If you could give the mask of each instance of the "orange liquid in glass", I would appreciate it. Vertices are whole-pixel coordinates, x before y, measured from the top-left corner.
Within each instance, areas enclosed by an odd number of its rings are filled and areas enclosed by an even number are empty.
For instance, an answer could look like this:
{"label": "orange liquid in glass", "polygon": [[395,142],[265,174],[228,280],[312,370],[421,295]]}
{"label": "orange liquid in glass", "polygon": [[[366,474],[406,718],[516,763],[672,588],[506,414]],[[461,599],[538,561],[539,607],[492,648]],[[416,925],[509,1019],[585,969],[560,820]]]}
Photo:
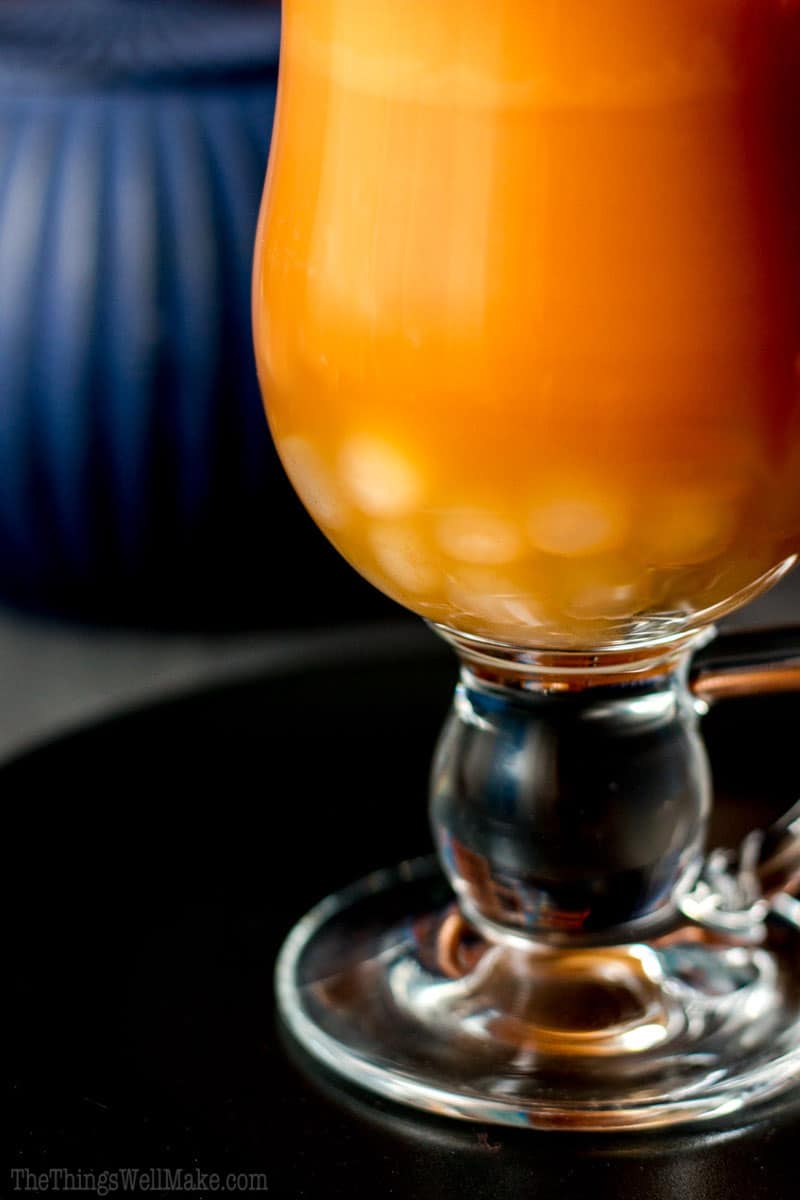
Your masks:
{"label": "orange liquid in glass", "polygon": [[258,365],[273,435],[288,473],[311,514],[342,553],[371,581],[411,609],[464,631],[529,644],[602,646],[670,632],[741,593],[800,548],[800,16],[797,0],[302,0],[286,0],[278,114],[256,252],[253,315]]}

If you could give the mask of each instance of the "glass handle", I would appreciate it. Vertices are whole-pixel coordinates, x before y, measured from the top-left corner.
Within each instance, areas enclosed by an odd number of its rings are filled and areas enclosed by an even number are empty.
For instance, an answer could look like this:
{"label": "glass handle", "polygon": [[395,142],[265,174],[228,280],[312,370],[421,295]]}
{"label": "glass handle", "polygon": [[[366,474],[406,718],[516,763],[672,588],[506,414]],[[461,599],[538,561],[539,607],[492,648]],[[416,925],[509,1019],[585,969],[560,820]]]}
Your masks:
{"label": "glass handle", "polygon": [[[766,916],[773,916],[800,930],[800,900],[793,897],[800,889],[800,800],[768,829],[751,831],[737,851],[713,849],[706,858],[700,879],[680,903],[681,911],[692,921],[718,934],[758,940]],[[690,688],[701,704],[708,705],[722,699],[753,695],[800,691],[800,629],[785,628],[722,636],[696,654],[690,674]]]}
{"label": "glass handle", "polygon": [[690,673],[690,687],[697,698],[710,704],[722,699],[748,695],[800,691],[800,628],[778,628],[760,631],[721,635],[703,648],[694,657]]}

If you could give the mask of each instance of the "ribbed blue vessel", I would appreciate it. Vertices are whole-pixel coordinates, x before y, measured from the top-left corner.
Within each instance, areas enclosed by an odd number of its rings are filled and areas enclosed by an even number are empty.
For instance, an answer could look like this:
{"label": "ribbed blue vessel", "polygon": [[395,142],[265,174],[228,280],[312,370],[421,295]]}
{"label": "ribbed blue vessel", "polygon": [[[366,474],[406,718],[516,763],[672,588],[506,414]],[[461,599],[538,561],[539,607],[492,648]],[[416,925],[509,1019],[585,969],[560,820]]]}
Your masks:
{"label": "ribbed blue vessel", "polygon": [[368,595],[302,514],[272,450],[259,398],[251,345],[249,298],[253,241],[274,109],[279,41],[279,6],[162,0],[8,0],[0,5],[0,595],[17,603],[95,619],[200,627],[271,623],[314,617],[319,598],[309,586],[322,571],[328,583],[325,616]]}

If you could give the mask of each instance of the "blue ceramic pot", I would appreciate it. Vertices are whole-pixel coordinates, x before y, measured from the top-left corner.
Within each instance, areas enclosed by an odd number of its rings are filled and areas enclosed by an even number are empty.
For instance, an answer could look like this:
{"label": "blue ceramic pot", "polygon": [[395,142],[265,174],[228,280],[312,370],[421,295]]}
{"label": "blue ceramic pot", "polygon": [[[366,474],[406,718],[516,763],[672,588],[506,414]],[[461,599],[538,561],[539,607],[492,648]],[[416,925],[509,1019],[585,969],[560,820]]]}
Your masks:
{"label": "blue ceramic pot", "polygon": [[274,108],[279,40],[278,5],[203,3],[178,0],[5,0],[0,6],[0,595],[22,604],[98,619],[190,627],[272,623],[319,616],[319,573],[325,578],[329,611],[361,606],[366,593],[312,528],[284,479],[267,434],[253,366],[249,310],[252,247]]}

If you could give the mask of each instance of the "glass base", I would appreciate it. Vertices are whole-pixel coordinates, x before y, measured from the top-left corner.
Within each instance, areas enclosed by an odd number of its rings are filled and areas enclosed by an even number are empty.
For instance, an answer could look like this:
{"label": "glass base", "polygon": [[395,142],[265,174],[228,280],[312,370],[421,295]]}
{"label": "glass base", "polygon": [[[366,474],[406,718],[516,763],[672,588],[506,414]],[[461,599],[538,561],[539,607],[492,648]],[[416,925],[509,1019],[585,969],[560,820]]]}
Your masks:
{"label": "glass base", "polygon": [[774,924],[760,946],[714,944],[700,931],[689,927],[648,944],[559,951],[515,938],[503,943],[484,941],[464,924],[435,859],[422,859],[371,875],[318,905],[291,931],[276,968],[278,996],[282,1018],[305,1049],[337,1074],[393,1100],[442,1115],[515,1126],[585,1130],[658,1127],[725,1116],[800,1085],[800,931]]}

